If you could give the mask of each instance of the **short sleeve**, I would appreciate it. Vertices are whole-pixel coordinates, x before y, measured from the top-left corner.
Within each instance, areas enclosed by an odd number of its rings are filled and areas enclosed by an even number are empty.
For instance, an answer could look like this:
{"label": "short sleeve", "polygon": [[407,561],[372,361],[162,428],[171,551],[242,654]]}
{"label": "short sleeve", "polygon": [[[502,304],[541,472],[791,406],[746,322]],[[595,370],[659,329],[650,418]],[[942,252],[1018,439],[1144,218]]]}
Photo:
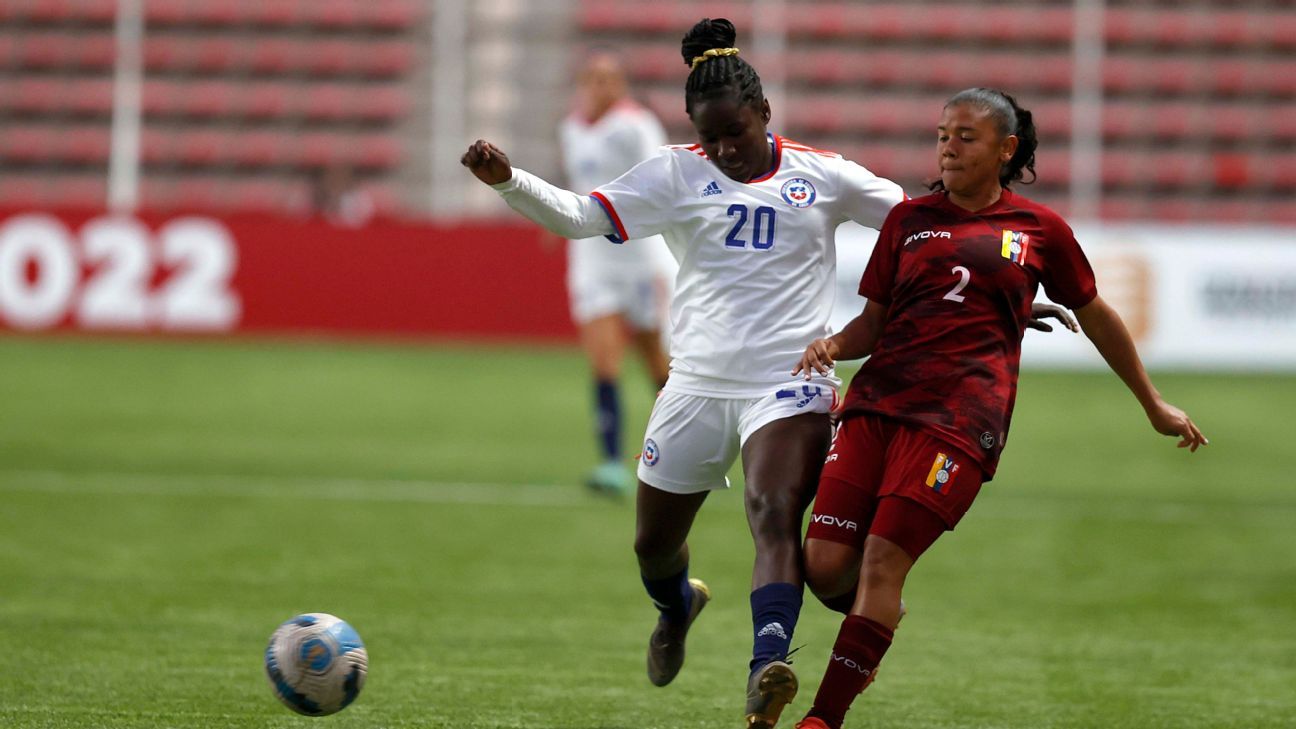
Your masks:
{"label": "short sleeve", "polygon": [[1045,293],[1050,300],[1071,309],[1078,309],[1090,303],[1097,295],[1095,276],[1088,260],[1076,239],[1072,230],[1060,217],[1051,216],[1040,219],[1047,238],[1038,249],[1041,257],[1040,266],[1040,280]]}
{"label": "short sleeve", "polygon": [[859,295],[885,306],[890,304],[898,267],[899,252],[898,235],[900,220],[903,215],[901,208],[897,205],[886,217],[859,286]]}
{"label": "short sleeve", "polygon": [[618,243],[662,233],[669,225],[677,197],[676,188],[675,160],[669,149],[660,148],[655,155],[638,164],[616,179],[598,188],[590,194],[601,206],[612,222],[616,233],[608,238]]}
{"label": "short sleeve", "polygon": [[839,172],[839,198],[842,217],[874,229],[880,229],[892,209],[905,199],[905,193],[899,185],[889,180],[877,176],[859,164],[845,159],[838,159],[837,164]]}

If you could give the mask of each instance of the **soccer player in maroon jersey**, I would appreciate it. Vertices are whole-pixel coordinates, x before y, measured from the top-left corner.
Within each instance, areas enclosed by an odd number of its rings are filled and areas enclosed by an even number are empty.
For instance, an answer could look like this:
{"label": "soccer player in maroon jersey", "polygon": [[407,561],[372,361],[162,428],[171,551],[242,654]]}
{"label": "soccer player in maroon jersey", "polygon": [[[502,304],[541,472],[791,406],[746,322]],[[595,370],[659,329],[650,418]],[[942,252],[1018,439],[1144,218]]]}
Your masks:
{"label": "soccer player in maroon jersey", "polygon": [[852,700],[871,683],[901,615],[901,589],[914,562],[943,533],[954,528],[994,470],[1005,443],[1016,392],[1021,343],[1038,286],[1054,301],[1072,309],[1084,332],[1138,400],[1154,428],[1193,451],[1208,441],[1184,411],[1164,401],[1146,374],[1131,337],[1118,314],[1098,296],[1093,273],[1070,228],[1056,213],[1011,191],[1008,186],[1034,170],[1035,130],[1030,113],[1001,91],[977,88],[955,94],[944,107],[938,130],[939,177],[932,194],[898,204],[887,217],[858,290],[868,301],[863,311],[838,334],[810,343],[793,374],[822,372],[837,360],[869,357],[849,385],[841,425],[822,473],[804,551],[807,584],[826,604],[846,614],[813,707],[798,729],[839,729]]}

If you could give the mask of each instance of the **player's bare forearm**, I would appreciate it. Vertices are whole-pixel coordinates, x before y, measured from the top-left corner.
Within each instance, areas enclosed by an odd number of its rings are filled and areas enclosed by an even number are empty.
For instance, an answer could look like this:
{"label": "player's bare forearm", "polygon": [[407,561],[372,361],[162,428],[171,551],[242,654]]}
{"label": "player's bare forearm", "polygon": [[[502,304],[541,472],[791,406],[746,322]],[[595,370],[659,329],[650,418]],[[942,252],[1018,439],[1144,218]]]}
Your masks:
{"label": "player's bare forearm", "polygon": [[869,301],[864,311],[845,326],[842,331],[827,338],[816,339],[808,345],[800,361],[791,373],[810,379],[814,373],[827,374],[838,359],[859,359],[872,353],[880,336],[887,310],[885,306]]}
{"label": "player's bare forearm", "polygon": [[841,332],[833,335],[832,339],[836,340],[838,352],[837,358],[849,360],[859,359],[872,354],[880,337],[888,307],[869,300],[866,304],[864,311],[848,323]]}
{"label": "player's bare forearm", "polygon": [[1194,450],[1209,442],[1184,411],[1164,400],[1153,385],[1145,370],[1132,337],[1116,311],[1098,296],[1091,303],[1075,311],[1076,317],[1085,333],[1111,368],[1125,383],[1143,407],[1151,424],[1160,434],[1180,436],[1179,447]]}
{"label": "player's bare forearm", "polygon": [[1088,304],[1074,312],[1084,332],[1110,367],[1126,384],[1145,410],[1153,406],[1161,397],[1148,377],[1131,335],[1117,312],[1099,296]]}

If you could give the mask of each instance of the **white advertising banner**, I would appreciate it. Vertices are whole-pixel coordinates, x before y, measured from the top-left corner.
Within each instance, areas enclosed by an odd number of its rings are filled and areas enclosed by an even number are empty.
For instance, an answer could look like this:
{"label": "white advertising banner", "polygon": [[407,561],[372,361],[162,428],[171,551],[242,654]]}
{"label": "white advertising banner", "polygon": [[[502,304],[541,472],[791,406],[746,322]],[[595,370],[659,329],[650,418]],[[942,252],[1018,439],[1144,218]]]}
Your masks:
{"label": "white advertising banner", "polygon": [[[1077,227],[1077,237],[1095,269],[1100,294],[1119,311],[1134,336],[1146,365],[1160,369],[1296,370],[1296,229],[1282,228],[1132,224]],[[876,239],[876,232],[848,223],[838,231],[838,296],[832,324],[838,330],[862,309],[863,301],[857,294],[858,282]],[[1055,329],[1054,333],[1028,332],[1023,349],[1023,366],[1100,367],[1104,364],[1086,337]]]}

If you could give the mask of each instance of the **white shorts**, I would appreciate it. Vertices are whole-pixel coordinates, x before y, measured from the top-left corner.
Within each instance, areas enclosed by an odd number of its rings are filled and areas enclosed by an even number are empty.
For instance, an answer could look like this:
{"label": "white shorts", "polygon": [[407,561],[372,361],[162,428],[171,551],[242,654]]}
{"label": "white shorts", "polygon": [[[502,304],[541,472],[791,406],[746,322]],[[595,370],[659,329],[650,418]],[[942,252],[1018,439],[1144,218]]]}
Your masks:
{"label": "white shorts", "polygon": [[615,314],[621,315],[633,329],[640,331],[662,331],[667,317],[669,283],[660,275],[651,271],[622,270],[611,275],[595,276],[591,275],[573,276],[568,281],[569,296],[572,319],[581,325],[598,318]]}
{"label": "white shorts", "polygon": [[667,492],[683,494],[729,488],[727,473],[740,454],[742,446],[753,433],[772,421],[805,413],[829,413],[836,403],[837,395],[833,382],[817,379],[810,381],[798,380],[773,389],[765,396],[749,399],[719,398],[664,391],[658,397],[649,421],[637,472],[638,478],[646,484]]}

